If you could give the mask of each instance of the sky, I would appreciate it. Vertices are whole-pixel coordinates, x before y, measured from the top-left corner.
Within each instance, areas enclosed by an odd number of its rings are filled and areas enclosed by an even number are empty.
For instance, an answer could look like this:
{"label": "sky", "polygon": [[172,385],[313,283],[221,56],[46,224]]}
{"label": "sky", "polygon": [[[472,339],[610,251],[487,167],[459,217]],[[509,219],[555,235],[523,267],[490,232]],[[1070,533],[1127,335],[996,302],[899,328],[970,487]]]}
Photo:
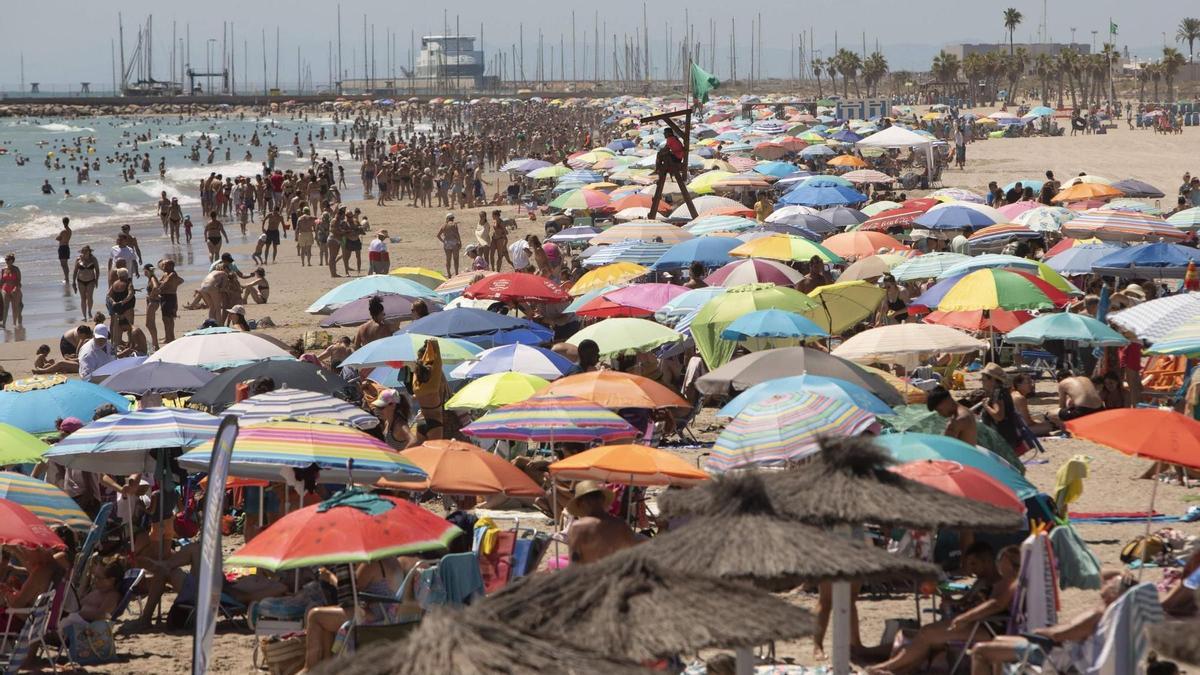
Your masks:
{"label": "sky", "polygon": [[[124,16],[126,53],[132,53],[138,23],[154,13],[154,75],[165,79],[170,62],[172,23],[181,39],[190,23],[192,65],[204,68],[211,38],[213,58],[219,61],[222,21],[233,21],[236,68],[248,71],[252,82],[263,81],[263,30],[267,33],[268,81],[275,78],[275,29],[280,30],[279,86],[296,87],[298,48],[303,68],[318,86],[329,80],[329,50],[337,41],[337,2],[306,0],[210,0],[204,3],[154,2],[149,0],[24,2],[4,0],[5,39],[0,44],[0,90],[16,91],[24,58],[24,81],[42,81],[43,88],[73,86],[85,80],[110,88],[118,9]],[[717,76],[728,77],[730,26],[735,21],[738,69],[743,75],[749,64],[750,26],[761,12],[764,71],[766,76],[789,77],[792,65],[792,41],[811,30],[816,47],[828,56],[835,44],[861,51],[865,35],[868,53],[878,44],[895,69],[924,70],[942,45],[960,42],[996,42],[1007,38],[1002,21],[1003,7],[1015,7],[1026,17],[1014,36],[1018,42],[1037,40],[1044,2],[1011,0],[1001,4],[971,0],[920,0],[903,4],[889,0],[736,0],[662,0],[645,5],[651,41],[651,60],[657,69],[663,63],[668,29],[677,45],[689,21],[707,61],[710,21],[715,23]],[[566,47],[565,71],[572,76],[571,17],[574,8],[577,39],[575,73],[592,72],[594,21],[598,20],[604,46],[600,59],[611,69],[613,33],[631,35],[642,26],[642,0],[608,0],[597,17],[598,2],[527,0],[460,0],[455,3],[416,3],[391,0],[347,0],[341,3],[343,70],[361,73],[364,13],[375,32],[376,72],[385,71],[387,32],[396,33],[396,63],[407,64],[411,35],[441,33],[445,6],[451,33],[457,18],[460,33],[479,36],[489,57],[501,49],[510,54],[524,23],[526,76],[531,78],[540,28],[544,36],[546,60],[553,45],[557,63],[560,34]],[[1196,0],[1158,0],[1150,17],[1137,4],[1112,0],[1046,0],[1048,36],[1055,41],[1069,41],[1073,27],[1077,41],[1091,43],[1094,29],[1103,43],[1110,18],[1118,27],[1117,44],[1139,56],[1155,56],[1165,39],[1172,44],[1180,17],[1200,15]],[[582,44],[588,43],[586,72]]]}

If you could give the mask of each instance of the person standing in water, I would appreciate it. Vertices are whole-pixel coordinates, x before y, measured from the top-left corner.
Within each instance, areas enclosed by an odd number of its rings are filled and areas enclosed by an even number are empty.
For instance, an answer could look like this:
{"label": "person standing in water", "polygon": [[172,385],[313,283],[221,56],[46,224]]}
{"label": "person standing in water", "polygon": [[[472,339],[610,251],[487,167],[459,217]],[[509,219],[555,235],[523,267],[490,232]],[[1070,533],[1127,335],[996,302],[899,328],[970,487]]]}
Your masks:
{"label": "person standing in water", "polygon": [[65,284],[70,282],[70,271],[69,267],[70,253],[70,240],[72,235],[72,231],[69,226],[70,218],[64,216],[62,219],[62,229],[56,237],[57,246],[57,254],[63,274]]}
{"label": "person standing in water", "polygon": [[219,259],[222,245],[222,239],[224,239],[224,243],[229,243],[229,238],[222,222],[218,219],[216,210],[210,212],[210,221],[205,225],[204,232],[206,243],[210,257],[210,262],[214,262]]}

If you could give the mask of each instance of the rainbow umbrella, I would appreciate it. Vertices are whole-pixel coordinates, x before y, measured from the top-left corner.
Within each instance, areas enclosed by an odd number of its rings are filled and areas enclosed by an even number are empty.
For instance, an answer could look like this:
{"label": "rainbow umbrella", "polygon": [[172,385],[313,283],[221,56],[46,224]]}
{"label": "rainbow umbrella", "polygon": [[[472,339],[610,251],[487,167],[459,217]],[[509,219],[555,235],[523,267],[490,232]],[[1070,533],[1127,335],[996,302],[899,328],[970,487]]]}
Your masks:
{"label": "rainbow umbrella", "polygon": [[750,259],[731,262],[714,271],[703,280],[710,286],[733,287],[749,284],[766,283],[787,286],[792,286],[803,277],[800,273],[784,264],[772,260],[760,259]]}
{"label": "rainbow umbrella", "polygon": [[972,234],[968,239],[968,245],[973,251],[991,248],[999,248],[1011,241],[1019,239],[1037,239],[1043,237],[1042,233],[1034,231],[1027,226],[1010,223],[1001,223],[985,227]]}
{"label": "rainbow umbrella", "polygon": [[463,433],[474,438],[511,440],[541,443],[567,442],[588,443],[595,441],[608,442],[636,437],[639,432],[625,420],[602,406],[574,396],[535,396],[521,402],[509,405],[488,413],[464,428]]}
{"label": "rainbow umbrella", "polygon": [[864,387],[839,378],[807,374],[771,379],[754,385],[736,396],[716,413],[716,417],[722,419],[731,419],[737,416],[740,412],[753,403],[777,394],[803,391],[846,401],[876,415],[894,415],[894,410],[882,400]]}
{"label": "rainbow umbrella", "polygon": [[598,267],[585,273],[571,287],[568,291],[569,295],[576,297],[605,287],[623,284],[645,275],[649,272],[649,268],[630,262],[618,262]]}
{"label": "rainbow umbrella", "polygon": [[1184,355],[1193,357],[1200,354],[1200,319],[1196,319],[1166,333],[1163,337],[1154,342],[1153,346],[1146,351],[1150,353],[1172,355]]}
{"label": "rainbow umbrella", "polygon": [[982,269],[965,275],[947,291],[936,306],[940,311],[959,311],[1005,309],[1049,309],[1066,304],[1068,297],[1050,284],[1026,272],[1001,269]]}
{"label": "rainbow umbrella", "polygon": [[242,427],[283,417],[298,418],[320,418],[366,430],[378,426],[379,419],[361,408],[324,393],[297,389],[284,386],[278,389],[249,397],[225,409],[222,414],[237,416]]}
{"label": "rainbow umbrella", "polygon": [[[277,420],[241,428],[231,457],[230,476],[273,481],[293,479],[292,469],[302,469],[315,465],[320,469],[322,482],[348,482],[353,474],[353,480],[370,481],[386,477],[425,477],[424,472],[382,442],[359,430],[315,418]],[[194,471],[207,471],[214,445],[209,441],[182,455],[179,459],[181,466]]]}
{"label": "rainbow umbrella", "polygon": [[445,549],[463,531],[444,519],[417,505],[396,497],[370,494],[357,487],[337,493],[326,501],[287,514],[225,560],[225,565],[257,567],[272,570],[282,570],[323,565],[355,563]]}
{"label": "rainbow umbrella", "polygon": [[592,340],[597,344],[601,357],[607,357],[624,354],[648,351],[660,346],[677,342],[683,340],[683,335],[670,328],[645,319],[619,317],[606,319],[586,327],[576,333],[568,339],[567,343],[577,346],[584,340]]}
{"label": "rainbow umbrella", "polygon": [[90,420],[96,408],[105,404],[113,404],[119,413],[130,409],[130,401],[109,388],[78,380],[69,380],[60,375],[37,376],[12,382],[4,391],[0,391],[0,424],[7,424],[32,434],[50,433],[56,431],[56,421],[68,417]]}
{"label": "rainbow umbrella", "polygon": [[67,494],[55,486],[40,480],[14,472],[0,472],[0,498],[20,504],[49,525],[65,524],[80,534],[85,534],[91,529],[92,521]]}
{"label": "rainbow umbrella", "polygon": [[602,208],[608,205],[610,201],[609,195],[598,190],[584,189],[576,189],[564,193],[550,202],[549,207],[565,210],[569,209],[576,210],[593,210]]}
{"label": "rainbow umbrella", "polygon": [[470,410],[490,410],[525,400],[535,395],[549,385],[548,381],[540,377],[517,372],[506,372],[487,375],[470,382],[452,396],[445,404],[446,409],[455,410],[459,409]]}
{"label": "rainbow umbrella", "polygon": [[51,447],[31,434],[10,424],[0,423],[0,465],[10,465],[42,462],[44,453]]}
{"label": "rainbow umbrella", "polygon": [[706,462],[706,468],[713,473],[722,473],[742,467],[780,465],[802,460],[817,451],[819,438],[825,436],[854,436],[862,433],[875,423],[875,416],[847,401],[806,392],[790,392],[771,396],[747,406],[729,424],[718,437]]}
{"label": "rainbow umbrella", "polygon": [[736,342],[720,338],[722,333],[738,318],[755,311],[767,309],[777,309],[806,315],[810,310],[819,309],[819,305],[805,294],[787,286],[777,286],[770,284],[749,284],[731,288],[727,292],[712,299],[702,307],[690,323],[690,329],[698,350],[710,368],[716,368],[730,360],[737,346]]}
{"label": "rainbow umbrella", "polygon": [[1063,225],[1062,232],[1070,237],[1095,237],[1105,241],[1120,241],[1124,242],[1166,240],[1181,241],[1187,238],[1187,232],[1157,217],[1129,211],[1099,209],[1085,212]]}
{"label": "rainbow umbrella", "polygon": [[807,261],[815,256],[827,263],[843,263],[843,259],[828,248],[802,237],[780,234],[773,234],[744,243],[729,251],[729,255],[736,257],[759,258],[787,261]]}
{"label": "rainbow umbrella", "polygon": [[215,416],[189,409],[161,407],[108,416],[93,422],[71,434],[53,446],[45,455],[46,459],[70,468],[101,473],[126,474],[153,469],[155,461],[147,451],[170,448],[186,448],[210,441],[215,436],[220,420]]}

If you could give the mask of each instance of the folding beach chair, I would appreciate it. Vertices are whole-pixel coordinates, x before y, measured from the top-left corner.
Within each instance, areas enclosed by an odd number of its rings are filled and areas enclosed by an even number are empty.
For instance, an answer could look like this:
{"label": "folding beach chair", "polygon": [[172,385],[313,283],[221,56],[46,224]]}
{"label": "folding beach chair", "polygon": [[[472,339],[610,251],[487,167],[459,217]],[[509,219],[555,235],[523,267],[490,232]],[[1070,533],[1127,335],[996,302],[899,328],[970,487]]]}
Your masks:
{"label": "folding beach chair", "polygon": [[1022,370],[1029,373],[1035,378],[1041,378],[1044,373],[1049,373],[1052,378],[1056,370],[1057,359],[1056,355],[1048,351],[1028,349],[1020,352],[1023,363]]}
{"label": "folding beach chair", "polygon": [[85,538],[81,548],[76,557],[74,565],[68,579],[68,590],[67,599],[71,601],[70,607],[77,607],[84,593],[83,583],[88,579],[88,572],[93,561],[95,551],[105,535],[108,522],[115,505],[111,501],[100,506],[95,517],[91,528]]}
{"label": "folding beach chair", "polygon": [[[38,596],[31,607],[27,609],[7,609],[9,624],[0,639],[0,672],[4,675],[15,675],[29,658],[36,655],[43,647],[51,608],[55,594],[50,591]],[[12,621],[16,616],[24,617],[24,622],[18,631],[10,632]]]}
{"label": "folding beach chair", "polygon": [[434,567],[421,570],[416,582],[415,597],[425,611],[434,606],[462,607],[483,596],[485,591],[484,583],[477,554],[473,552],[444,555]]}

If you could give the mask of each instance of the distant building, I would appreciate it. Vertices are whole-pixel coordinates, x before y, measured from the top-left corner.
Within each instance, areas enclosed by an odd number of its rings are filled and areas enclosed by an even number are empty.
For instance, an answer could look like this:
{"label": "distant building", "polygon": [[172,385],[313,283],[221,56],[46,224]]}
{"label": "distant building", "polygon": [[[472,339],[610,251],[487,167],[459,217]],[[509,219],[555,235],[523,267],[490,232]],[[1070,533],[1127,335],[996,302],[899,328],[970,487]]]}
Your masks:
{"label": "distant building", "polygon": [[416,59],[414,76],[419,79],[432,79],[450,77],[482,77],[485,69],[484,53],[474,48],[475,37],[456,35],[436,35],[421,37],[421,50]]}
{"label": "distant building", "polygon": [[[1055,58],[1061,51],[1072,49],[1078,53],[1085,55],[1091,53],[1091,45],[1083,43],[1014,43],[1013,49],[1025,49],[1031,59],[1041,54],[1046,54]],[[961,43],[946,46],[943,51],[957,56],[960,61],[970,54],[986,54],[996,52],[1008,55],[1010,47],[1008,43]]]}

